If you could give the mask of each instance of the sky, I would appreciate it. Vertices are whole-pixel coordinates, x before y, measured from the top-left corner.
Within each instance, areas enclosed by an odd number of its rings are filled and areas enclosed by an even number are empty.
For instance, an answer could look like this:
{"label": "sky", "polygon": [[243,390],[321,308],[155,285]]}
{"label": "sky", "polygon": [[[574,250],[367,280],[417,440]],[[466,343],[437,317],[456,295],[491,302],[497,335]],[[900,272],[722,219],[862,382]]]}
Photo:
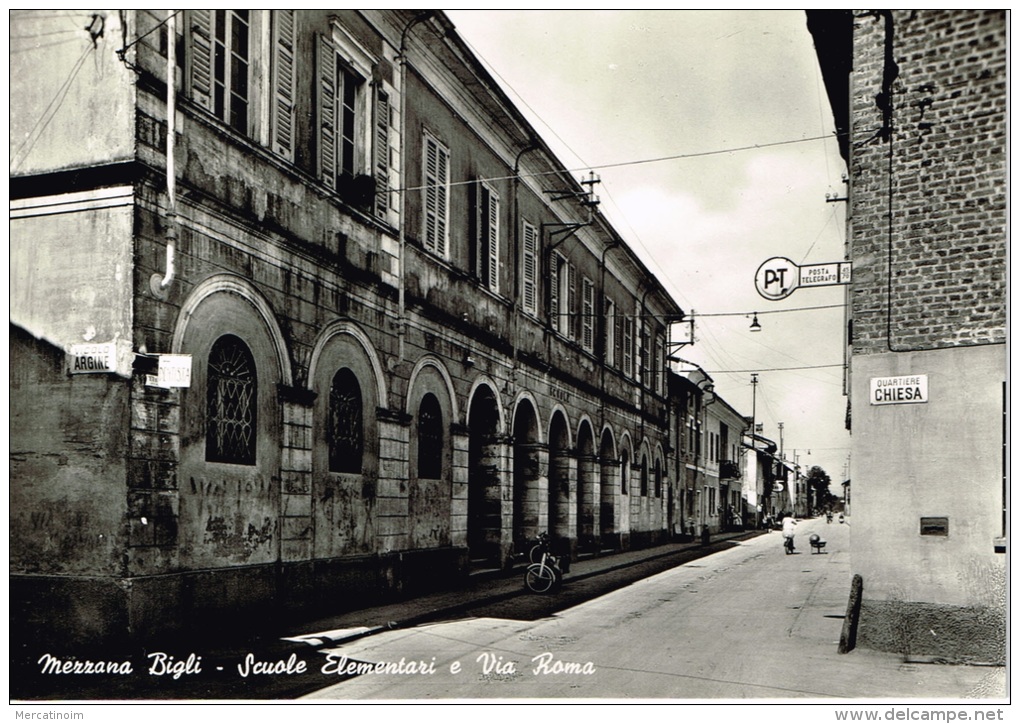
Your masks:
{"label": "sky", "polygon": [[[593,170],[599,177],[600,210],[694,322],[694,343],[674,349],[676,356],[701,366],[714,379],[716,392],[738,411],[761,422],[764,436],[782,444],[786,458],[807,466],[820,465],[831,477],[835,494],[849,469],[850,436],[845,429],[846,398],[843,393],[844,286],[801,288],[780,302],[759,296],[754,281],[759,266],[770,257],[785,256],[798,265],[836,262],[844,259],[845,203],[826,199],[844,196],[845,164],[839,156],[832,117],[803,11],[583,10],[447,11],[458,32],[558,157],[580,179]],[[673,342],[690,340],[689,324],[674,329]],[[763,330],[749,331],[754,312]]]}

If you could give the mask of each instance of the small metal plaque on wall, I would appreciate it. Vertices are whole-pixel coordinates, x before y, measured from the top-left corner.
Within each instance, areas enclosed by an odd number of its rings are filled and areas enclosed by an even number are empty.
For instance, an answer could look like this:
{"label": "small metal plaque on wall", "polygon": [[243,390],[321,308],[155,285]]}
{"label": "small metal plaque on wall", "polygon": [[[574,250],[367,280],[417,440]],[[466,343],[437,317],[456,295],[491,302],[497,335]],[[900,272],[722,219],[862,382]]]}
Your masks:
{"label": "small metal plaque on wall", "polygon": [[948,536],[948,517],[922,517],[920,520],[920,535],[925,536]]}

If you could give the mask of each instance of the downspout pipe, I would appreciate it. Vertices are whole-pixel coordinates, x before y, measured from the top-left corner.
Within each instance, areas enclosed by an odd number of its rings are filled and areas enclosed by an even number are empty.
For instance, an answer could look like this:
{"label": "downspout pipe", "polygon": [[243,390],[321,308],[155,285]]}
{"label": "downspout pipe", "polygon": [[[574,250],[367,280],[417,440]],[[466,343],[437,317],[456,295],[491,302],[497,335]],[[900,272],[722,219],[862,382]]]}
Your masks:
{"label": "downspout pipe", "polygon": [[648,333],[647,326],[646,301],[648,295],[654,287],[648,286],[642,294],[640,305],[640,311],[641,333],[637,340],[639,348],[642,353],[641,361],[642,365],[641,373],[637,381],[639,386],[641,409],[641,426],[642,438],[645,434],[646,404],[646,387],[645,381],[651,372],[652,381],[654,379],[654,363],[650,364],[644,357],[645,348],[642,344],[643,339],[647,337],[649,341],[649,352],[651,352],[652,341]]}
{"label": "downspout pipe", "polygon": [[167,136],[166,143],[166,182],[167,200],[166,223],[166,252],[165,273],[161,276],[157,273],[150,278],[150,286],[153,293],[160,298],[166,298],[168,288],[175,278],[175,252],[178,233],[176,214],[176,178],[175,155],[176,115],[176,11],[168,10],[167,28],[168,40],[167,46],[166,89]]}
{"label": "downspout pipe", "polygon": [[[605,426],[606,369],[608,365],[608,356],[606,324],[615,324],[615,320],[607,320],[603,310],[601,314],[596,312],[596,318],[601,320],[602,324],[600,331],[601,359],[600,382],[600,398],[599,402],[600,412],[600,428],[599,432],[600,438]],[[600,266],[600,287],[601,301],[604,309],[606,294],[606,259],[608,254],[612,249],[620,247],[622,242],[619,238],[613,237],[603,250]]]}
{"label": "downspout pipe", "polygon": [[[514,246],[513,255],[514,263],[519,265],[521,258],[521,246],[520,235],[521,231],[519,195],[520,179],[520,165],[522,157],[528,152],[540,148],[532,138],[526,147],[521,150],[517,155],[514,163],[512,185],[512,217]],[[515,270],[514,277],[512,351],[512,369],[511,374],[512,380],[516,383],[520,342],[521,294],[521,274]]]}
{"label": "downspout pipe", "polygon": [[407,37],[414,26],[429,19],[434,14],[434,10],[427,10],[419,13],[407,23],[402,31],[398,56],[400,68],[400,124],[401,144],[400,148],[401,162],[400,170],[401,176],[401,206],[399,222],[398,249],[398,359],[403,360],[405,356],[406,316],[406,234],[405,230],[408,210],[407,194],[408,182],[407,159],[408,134],[406,129],[407,113]]}

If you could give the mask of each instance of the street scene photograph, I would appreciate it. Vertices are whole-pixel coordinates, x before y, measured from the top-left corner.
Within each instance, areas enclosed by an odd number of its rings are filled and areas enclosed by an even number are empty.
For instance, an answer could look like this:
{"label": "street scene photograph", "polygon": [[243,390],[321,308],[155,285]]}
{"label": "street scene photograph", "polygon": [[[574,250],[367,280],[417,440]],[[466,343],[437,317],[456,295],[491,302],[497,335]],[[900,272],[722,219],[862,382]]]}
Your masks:
{"label": "street scene photograph", "polygon": [[10,284],[9,699],[16,718],[118,721],[274,705],[325,722],[335,705],[441,705],[449,716],[489,716],[494,705],[682,705],[688,715],[740,715],[749,704],[790,721],[1005,721],[1010,701],[1008,279],[1008,10],[283,10],[10,10]]}

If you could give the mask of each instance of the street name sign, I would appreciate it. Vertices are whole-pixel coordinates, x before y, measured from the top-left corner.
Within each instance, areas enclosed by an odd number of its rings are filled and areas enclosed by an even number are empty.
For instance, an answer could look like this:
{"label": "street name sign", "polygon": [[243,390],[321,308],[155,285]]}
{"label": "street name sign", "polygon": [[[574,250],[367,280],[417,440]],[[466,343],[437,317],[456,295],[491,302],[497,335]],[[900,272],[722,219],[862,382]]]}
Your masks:
{"label": "street name sign", "polygon": [[850,262],[838,262],[800,266],[785,257],[772,257],[761,264],[755,275],[755,285],[759,294],[766,299],[774,301],[785,298],[799,287],[810,287],[849,284],[851,280],[852,266]]}
{"label": "street name sign", "polygon": [[870,405],[878,405],[926,403],[928,399],[928,375],[908,375],[905,376],[870,378]]}
{"label": "street name sign", "polygon": [[70,374],[89,374],[114,372],[116,367],[116,346],[114,342],[92,343],[70,344],[68,364]]}

